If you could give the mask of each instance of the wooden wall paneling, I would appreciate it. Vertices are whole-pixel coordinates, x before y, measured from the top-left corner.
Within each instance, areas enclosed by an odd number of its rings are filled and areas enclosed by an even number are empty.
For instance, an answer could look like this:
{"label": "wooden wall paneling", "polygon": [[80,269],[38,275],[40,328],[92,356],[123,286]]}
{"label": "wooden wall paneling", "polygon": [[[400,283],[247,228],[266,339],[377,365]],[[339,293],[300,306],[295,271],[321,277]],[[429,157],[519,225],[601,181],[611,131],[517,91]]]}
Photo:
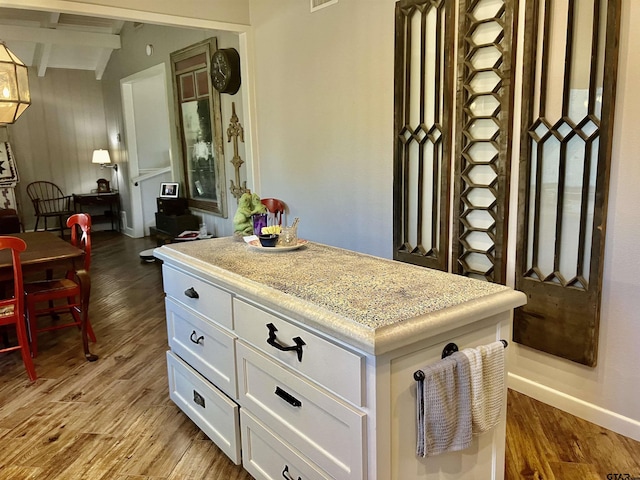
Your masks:
{"label": "wooden wall paneling", "polygon": [[94,72],[62,69],[48,69],[45,77],[37,77],[35,69],[30,69],[30,86],[33,102],[17,123],[8,126],[9,138],[17,163],[20,179],[16,192],[25,228],[30,229],[34,226],[33,207],[25,192],[26,187],[31,181],[48,180],[58,184],[66,193],[78,193],[87,192],[96,187],[96,181],[100,174],[96,166],[91,164],[91,154],[94,149],[107,147],[107,131],[101,81],[95,80]]}
{"label": "wooden wall paneling", "polygon": [[498,2],[491,0],[461,0],[459,9],[458,48],[457,110],[453,208],[452,270],[456,273],[499,283],[505,283],[508,208],[510,171],[513,91],[512,86],[512,58],[515,51],[514,14],[518,9],[518,1]]}
{"label": "wooden wall paneling", "polygon": [[442,270],[448,269],[450,168],[451,154],[453,51],[453,39],[454,1],[402,0],[396,3],[395,18],[394,113],[394,182],[393,223],[394,259]]}
{"label": "wooden wall paneling", "polygon": [[517,342],[589,366],[596,366],[610,161],[613,126],[621,0],[570,0],[565,3],[540,0],[527,0],[526,11],[519,191],[518,222],[518,242],[516,256],[516,288],[528,294],[528,304],[515,311],[513,338]]}

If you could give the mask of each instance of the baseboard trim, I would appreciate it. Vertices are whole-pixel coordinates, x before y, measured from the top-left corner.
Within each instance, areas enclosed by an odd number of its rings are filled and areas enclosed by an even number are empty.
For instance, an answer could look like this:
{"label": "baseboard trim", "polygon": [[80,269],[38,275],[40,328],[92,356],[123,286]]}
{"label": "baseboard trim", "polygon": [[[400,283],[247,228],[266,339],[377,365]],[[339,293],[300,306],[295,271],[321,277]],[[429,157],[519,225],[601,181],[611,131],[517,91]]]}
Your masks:
{"label": "baseboard trim", "polygon": [[578,417],[640,442],[640,422],[582,400],[515,374],[509,373],[507,381],[509,388]]}

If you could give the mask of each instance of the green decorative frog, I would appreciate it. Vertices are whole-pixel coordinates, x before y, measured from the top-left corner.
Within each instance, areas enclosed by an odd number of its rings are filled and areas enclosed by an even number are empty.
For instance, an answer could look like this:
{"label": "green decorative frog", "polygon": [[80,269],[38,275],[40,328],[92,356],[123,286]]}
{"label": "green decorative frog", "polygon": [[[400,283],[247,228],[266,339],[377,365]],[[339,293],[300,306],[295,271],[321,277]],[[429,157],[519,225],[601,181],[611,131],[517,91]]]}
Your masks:
{"label": "green decorative frog", "polygon": [[267,211],[266,207],[261,203],[260,198],[257,194],[244,193],[240,198],[238,204],[238,208],[233,218],[234,230],[235,233],[241,235],[249,235],[253,234],[253,226],[251,216],[256,213],[266,213]]}

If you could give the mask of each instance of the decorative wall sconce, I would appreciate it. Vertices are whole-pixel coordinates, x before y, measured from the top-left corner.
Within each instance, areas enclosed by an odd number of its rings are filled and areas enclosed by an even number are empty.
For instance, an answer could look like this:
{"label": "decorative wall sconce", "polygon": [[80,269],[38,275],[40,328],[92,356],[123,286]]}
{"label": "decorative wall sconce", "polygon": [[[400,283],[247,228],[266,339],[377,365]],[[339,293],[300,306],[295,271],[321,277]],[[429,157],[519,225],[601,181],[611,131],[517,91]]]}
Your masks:
{"label": "decorative wall sconce", "polygon": [[26,65],[7,48],[4,42],[0,41],[0,125],[11,124],[15,122],[31,103],[28,79],[28,73]]}
{"label": "decorative wall sconce", "polygon": [[233,144],[234,156],[230,162],[234,166],[236,183],[232,180],[230,180],[230,191],[237,200],[245,193],[251,193],[249,189],[246,186],[246,180],[240,187],[240,167],[244,162],[238,154],[238,138],[244,143],[244,132],[235,111],[235,102],[232,102],[232,114],[227,132],[228,143],[233,139]]}
{"label": "decorative wall sconce", "polygon": [[100,164],[100,168],[113,168],[117,173],[118,169],[117,163],[110,166],[111,162],[108,150],[98,149],[100,150],[93,150],[92,163],[96,164]]}

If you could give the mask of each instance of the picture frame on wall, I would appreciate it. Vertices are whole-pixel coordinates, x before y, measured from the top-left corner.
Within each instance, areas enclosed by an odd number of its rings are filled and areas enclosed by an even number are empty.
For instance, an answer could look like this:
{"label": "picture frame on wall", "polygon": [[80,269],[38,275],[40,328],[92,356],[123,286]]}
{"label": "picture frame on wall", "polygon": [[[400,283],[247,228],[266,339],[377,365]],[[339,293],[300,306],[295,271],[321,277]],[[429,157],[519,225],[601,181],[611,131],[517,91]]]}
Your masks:
{"label": "picture frame on wall", "polygon": [[179,183],[161,183],[160,190],[160,198],[178,198]]}

